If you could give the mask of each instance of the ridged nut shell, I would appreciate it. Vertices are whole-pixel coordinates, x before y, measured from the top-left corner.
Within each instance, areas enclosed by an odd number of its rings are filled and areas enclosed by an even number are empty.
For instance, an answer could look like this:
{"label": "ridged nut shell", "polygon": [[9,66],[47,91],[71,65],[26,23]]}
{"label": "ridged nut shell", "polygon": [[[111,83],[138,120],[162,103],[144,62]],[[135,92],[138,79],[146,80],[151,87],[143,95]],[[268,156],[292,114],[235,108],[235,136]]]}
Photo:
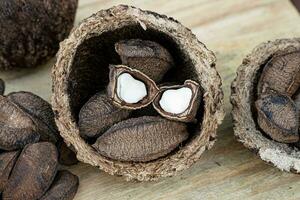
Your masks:
{"label": "ridged nut shell", "polygon": [[295,51],[291,52],[279,52],[274,54],[266,64],[261,74],[260,79],[258,83],[258,95],[265,94],[269,93],[273,91],[283,94],[287,94],[288,96],[292,96],[298,89],[300,85],[300,51]]}
{"label": "ridged nut shell", "polygon": [[58,160],[57,162],[58,154],[56,148],[52,143],[46,142],[30,144],[24,148],[19,157],[12,171],[11,175],[5,188],[3,192],[3,200],[8,200],[17,199],[28,200],[39,199],[47,190],[50,186],[56,174],[58,166]]}
{"label": "ridged nut shell", "polygon": [[114,105],[111,100],[104,92],[99,92],[89,99],[89,100],[81,109],[79,115],[79,119],[78,123],[80,134],[83,138],[97,138],[102,134],[114,124],[122,120],[126,119],[129,115],[131,111],[130,110],[122,109]]}
{"label": "ridged nut shell", "polygon": [[5,83],[1,78],[0,80],[0,95],[3,95],[5,91]]}
{"label": "ridged nut shell", "polygon": [[32,120],[28,114],[27,114],[15,104],[10,101],[5,97],[0,95],[0,149],[9,150],[13,150],[23,148],[27,144],[37,142],[41,136],[35,131],[37,130],[35,124]]}
{"label": "ridged nut shell", "polygon": [[58,172],[51,186],[44,196],[39,199],[41,200],[71,200],[75,197],[79,184],[79,180],[77,176],[68,171],[64,170],[62,171],[58,171]]}
{"label": "ridged nut shell", "polygon": [[167,49],[166,49],[161,45],[155,42],[147,40],[135,39],[128,40],[124,40],[120,41],[115,44],[115,51],[119,54],[123,65],[125,65],[138,70],[142,72],[148,76],[156,82],[161,81],[163,77],[166,73],[174,64],[173,58],[170,54]]}
{"label": "ridged nut shell", "polygon": [[97,140],[93,147],[101,154],[114,160],[127,161],[144,162],[153,160],[166,155],[176,148],[181,143],[188,138],[188,133],[186,125],[183,123],[170,121],[160,117],[145,116],[145,117],[134,118],[123,121],[113,126],[101,136]]}
{"label": "ridged nut shell", "polygon": [[279,94],[269,94],[271,95],[266,95],[258,99],[255,103],[258,118],[257,119],[259,125],[262,130],[273,139],[279,142],[290,143],[296,143],[299,139],[298,129],[299,125],[299,112],[295,104],[291,98],[285,95]]}
{"label": "ridged nut shell", "polygon": [[9,178],[11,172],[14,166],[20,152],[18,151],[13,151],[11,152],[6,152],[0,153],[0,193],[2,192],[6,185]]}

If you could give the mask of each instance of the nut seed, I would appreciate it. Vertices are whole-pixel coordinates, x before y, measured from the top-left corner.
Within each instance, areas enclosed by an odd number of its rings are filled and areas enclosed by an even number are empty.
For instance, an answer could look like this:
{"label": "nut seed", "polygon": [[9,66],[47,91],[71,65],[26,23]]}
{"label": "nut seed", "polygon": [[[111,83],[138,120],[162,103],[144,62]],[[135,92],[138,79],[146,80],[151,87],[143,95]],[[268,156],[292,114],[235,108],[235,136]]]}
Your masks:
{"label": "nut seed", "polygon": [[40,200],[72,200],[76,194],[79,184],[79,178],[68,171],[64,170],[63,171],[59,171],[56,176],[53,183],[50,188]]}
{"label": "nut seed", "polygon": [[19,154],[19,151],[13,151],[11,152],[4,152],[0,154],[0,192],[2,192],[7,182],[12,169],[15,164],[16,161]]}
{"label": "nut seed", "polygon": [[[121,108],[132,109],[132,110],[139,109],[143,107],[145,107],[151,103],[157,94],[158,90],[156,83],[147,76],[141,72],[123,65],[111,65],[110,68],[110,75],[109,73],[110,81],[107,90],[108,91],[108,95],[112,100],[113,103],[117,106]],[[119,94],[119,90],[120,88],[129,91],[138,93],[140,91],[134,91],[134,89],[130,88],[131,84],[127,85],[126,84],[122,85],[121,86],[118,82],[119,75],[120,76],[125,73],[131,75],[135,80],[140,82],[146,85],[146,92],[147,92],[146,96],[136,103],[129,103],[122,99]]]}
{"label": "nut seed", "polygon": [[132,39],[130,40],[122,40],[115,44],[115,51],[119,54],[122,61],[122,64],[138,70],[145,74],[155,81],[159,82],[165,74],[174,64],[173,58],[170,54],[164,47],[157,43],[152,41],[137,39]]}
{"label": "nut seed", "polygon": [[300,85],[300,51],[290,53],[282,54],[284,53],[279,53],[271,58],[264,68],[259,80],[258,87],[258,96],[264,94],[268,94],[273,91],[283,94],[287,94],[288,96],[292,96],[296,92]]}
{"label": "nut seed", "polygon": [[0,149],[9,150],[13,150],[17,149],[22,148],[27,144],[37,142],[41,136],[36,132],[36,127],[34,123],[29,116],[24,112],[16,105],[10,101],[5,97],[0,95]]}
{"label": "nut seed", "polygon": [[19,157],[12,171],[11,175],[5,188],[3,192],[3,200],[20,199],[24,200],[28,200],[39,199],[46,191],[50,186],[56,174],[58,166],[57,158],[58,156],[56,148],[52,143],[46,142],[30,144],[24,148]]}
{"label": "nut seed", "polygon": [[107,95],[101,92],[94,95],[81,109],[79,115],[79,120],[78,124],[79,124],[80,135],[84,138],[90,138],[99,137],[105,131],[114,124],[122,120],[127,118],[131,111],[123,109],[117,107],[113,105],[111,101],[107,96]]}
{"label": "nut seed", "polygon": [[290,143],[298,142],[299,138],[298,132],[299,120],[298,111],[293,101],[288,96],[279,94],[270,94],[263,97],[255,102],[256,107],[258,114],[258,123],[260,127],[263,131],[273,139],[279,142]]}
{"label": "nut seed", "polygon": [[[162,86],[159,90],[158,96],[154,99],[153,104],[154,107],[160,114],[168,119],[180,121],[184,122],[188,122],[195,121],[195,117],[201,100],[201,93],[199,85],[197,82],[190,80],[186,80],[183,85],[167,86]],[[183,89],[188,89],[190,92],[190,98],[189,96],[179,91]],[[164,99],[166,92],[171,92],[168,97]],[[184,107],[184,109],[176,113],[179,107]]]}
{"label": "nut seed", "polygon": [[114,125],[110,129],[97,139],[96,143],[93,146],[100,154],[115,160],[126,161],[144,162],[156,159],[169,153],[177,147],[181,143],[188,138],[188,133],[186,125],[184,123],[172,121],[159,117],[145,116],[144,117],[134,118],[126,120]]}
{"label": "nut seed", "polygon": [[21,91],[22,92],[14,92],[7,95],[7,98],[21,108],[24,112],[29,114],[29,115],[36,125],[38,132],[40,136],[41,141],[49,141],[55,143],[57,142],[59,135],[58,137],[58,132],[54,119],[54,114],[52,110],[51,105],[40,97],[34,94],[29,92],[25,92]]}

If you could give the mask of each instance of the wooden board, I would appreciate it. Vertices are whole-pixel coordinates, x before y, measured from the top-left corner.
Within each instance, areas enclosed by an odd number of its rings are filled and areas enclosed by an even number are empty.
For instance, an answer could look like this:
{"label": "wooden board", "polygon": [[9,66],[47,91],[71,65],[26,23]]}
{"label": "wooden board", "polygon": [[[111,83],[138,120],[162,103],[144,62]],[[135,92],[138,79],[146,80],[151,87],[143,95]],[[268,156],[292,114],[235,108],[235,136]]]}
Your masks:
{"label": "wooden board", "polygon": [[[231,107],[229,102],[230,84],[234,77],[236,69],[241,62],[243,57],[257,44],[264,41],[287,37],[300,37],[300,16],[289,0],[190,0],[186,1],[178,0],[158,0],[154,1],[148,0],[133,1],[103,0],[80,0],[76,21],[76,25],[84,18],[101,9],[110,7],[119,3],[133,5],[141,8],[155,11],[176,18],[186,26],[192,29],[199,39],[215,52],[218,59],[217,67],[224,81],[223,86],[225,94],[226,110],[227,114],[223,124],[219,130],[217,143],[211,150],[204,153],[201,160],[190,169],[176,177],[164,179],[160,181],[147,183],[126,182],[123,178],[111,176],[85,164],[79,164],[69,169],[80,177],[80,187],[75,200],[97,200],[130,199],[137,200],[144,199],[148,200],[169,199],[191,200],[208,199],[300,199],[300,176],[283,172],[265,163],[234,139],[230,115],[229,115]],[[6,79],[8,91],[28,90],[36,93],[49,100],[51,93],[50,69],[55,60],[51,60],[45,65],[35,69],[12,72],[0,73],[0,77]]]}

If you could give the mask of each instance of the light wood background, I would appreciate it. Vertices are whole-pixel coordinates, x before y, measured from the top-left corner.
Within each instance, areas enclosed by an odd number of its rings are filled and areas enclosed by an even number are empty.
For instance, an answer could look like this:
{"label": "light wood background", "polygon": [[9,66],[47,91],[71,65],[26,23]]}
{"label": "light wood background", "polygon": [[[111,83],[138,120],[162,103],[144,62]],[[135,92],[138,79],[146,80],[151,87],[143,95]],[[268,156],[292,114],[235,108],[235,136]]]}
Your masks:
{"label": "light wood background", "polygon": [[[226,110],[227,114],[223,124],[220,128],[218,134],[218,140],[212,150],[205,152],[200,161],[177,177],[169,178],[154,182],[141,183],[133,182],[127,182],[121,177],[114,177],[107,174],[85,164],[79,164],[69,169],[80,177],[80,186],[75,200],[101,200],[130,199],[137,200],[144,199],[148,200],[169,199],[176,200],[225,199],[300,199],[300,176],[293,174],[282,172],[262,161],[234,139],[230,115],[229,115],[231,107],[229,102],[230,84],[235,75],[235,71],[245,55],[250,52],[252,48],[261,42],[278,38],[291,37],[300,37],[300,17],[293,5],[287,0],[158,0],[121,1],[115,0],[79,0],[79,6],[75,24],[101,9],[105,9],[118,4],[127,4],[154,11],[174,17],[191,29],[198,36],[199,40],[205,43],[209,48],[215,52],[218,60],[217,67],[224,81],[223,86],[225,94]],[[7,81],[7,92],[22,90],[33,91],[49,101],[51,94],[50,70],[54,62],[54,58],[45,65],[35,69],[7,72],[0,72],[0,77]]]}

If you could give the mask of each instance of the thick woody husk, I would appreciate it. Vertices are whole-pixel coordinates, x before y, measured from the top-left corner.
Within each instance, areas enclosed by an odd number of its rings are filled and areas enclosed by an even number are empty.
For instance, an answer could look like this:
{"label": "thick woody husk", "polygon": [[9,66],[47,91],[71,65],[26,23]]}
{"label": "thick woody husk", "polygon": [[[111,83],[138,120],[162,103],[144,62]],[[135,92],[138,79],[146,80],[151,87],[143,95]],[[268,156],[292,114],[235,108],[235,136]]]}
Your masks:
{"label": "thick woody husk", "polygon": [[[215,56],[193,35],[191,31],[172,18],[149,11],[144,11],[136,8],[123,5],[119,5],[106,10],[102,10],[83,21],[61,45],[56,64],[53,69],[53,96],[52,100],[58,127],[64,139],[73,145],[77,153],[78,160],[96,166],[112,175],[120,175],[125,176],[127,180],[137,180],[144,181],[155,180],[161,177],[168,177],[188,168],[199,159],[202,153],[213,146],[216,136],[216,131],[224,116],[223,105],[223,94],[221,88],[221,79],[215,68]],[[114,49],[114,44],[120,40],[130,38],[138,38],[157,42],[165,47],[174,58],[175,66],[165,75],[171,80],[163,80],[167,82],[178,81],[183,82],[187,79],[192,79],[199,82],[204,93],[203,104],[196,116],[199,121],[197,125],[190,126],[190,138],[176,151],[154,161],[143,163],[114,161],[102,156],[81,138],[78,130],[77,121],[79,110],[88,99],[97,92],[101,91],[108,84],[109,64],[121,63],[120,59]]]}
{"label": "thick woody husk", "polygon": [[288,53],[289,52],[300,51],[300,38],[295,38],[293,39],[280,39],[263,43],[257,46],[243,61],[237,71],[237,75],[231,86],[232,87],[231,102],[233,106],[232,114],[234,126],[234,133],[238,140],[244,144],[247,147],[257,152],[261,159],[272,164],[282,170],[298,173],[300,172],[300,152],[298,149],[287,144],[277,142],[265,136],[265,135],[258,127],[256,120],[256,115],[254,111],[254,101],[256,100],[257,90],[257,86],[259,78],[264,66],[272,56],[280,51]]}

